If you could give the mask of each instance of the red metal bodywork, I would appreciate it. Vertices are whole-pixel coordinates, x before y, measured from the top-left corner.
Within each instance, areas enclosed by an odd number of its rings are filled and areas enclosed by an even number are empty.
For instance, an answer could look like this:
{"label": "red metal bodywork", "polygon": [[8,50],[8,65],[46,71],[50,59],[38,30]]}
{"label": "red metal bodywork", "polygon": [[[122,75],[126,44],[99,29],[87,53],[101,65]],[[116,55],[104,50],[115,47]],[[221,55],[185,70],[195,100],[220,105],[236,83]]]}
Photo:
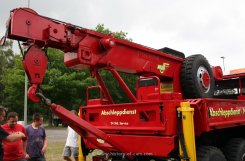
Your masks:
{"label": "red metal bodywork", "polygon": [[[180,71],[183,59],[143,46],[134,43],[119,39],[90,30],[41,16],[31,9],[20,8],[12,11],[7,28],[8,30],[8,38],[19,40],[30,44],[31,59],[25,59],[23,63],[31,83],[35,85],[32,89],[31,95],[35,95],[35,91],[42,81],[47,62],[41,51],[41,47],[51,47],[59,49],[65,52],[64,57],[64,62],[67,67],[77,69],[89,68],[92,74],[98,81],[105,98],[100,94],[101,98],[93,99],[87,99],[88,105],[80,108],[81,118],[76,116],[61,106],[54,104],[50,104],[51,110],[66,123],[78,132],[84,138],[87,148],[99,148],[106,152],[122,152],[129,156],[136,153],[145,154],[162,157],[168,157],[170,153],[178,147],[177,136],[177,109],[182,101],[189,101],[195,110],[194,120],[195,124],[195,132],[197,136],[213,130],[245,125],[245,101],[239,100],[209,99],[200,99],[184,100],[181,93],[180,80]],[[104,69],[109,70],[116,79],[131,101],[131,103],[119,104],[115,104],[108,91],[98,71]],[[135,97],[119,75],[118,71],[143,76],[147,79],[156,79],[157,84],[149,86],[141,86],[137,82],[137,93]],[[213,67],[214,78],[217,82],[230,79],[235,79],[234,75],[228,76],[223,76],[222,71],[220,67]],[[36,56],[31,51],[43,56]],[[238,98],[243,99],[242,92]],[[41,65],[33,62],[41,61]],[[168,86],[167,90],[161,88],[166,86]],[[32,101],[38,101],[35,96]],[[240,90],[243,88],[240,82]]]}

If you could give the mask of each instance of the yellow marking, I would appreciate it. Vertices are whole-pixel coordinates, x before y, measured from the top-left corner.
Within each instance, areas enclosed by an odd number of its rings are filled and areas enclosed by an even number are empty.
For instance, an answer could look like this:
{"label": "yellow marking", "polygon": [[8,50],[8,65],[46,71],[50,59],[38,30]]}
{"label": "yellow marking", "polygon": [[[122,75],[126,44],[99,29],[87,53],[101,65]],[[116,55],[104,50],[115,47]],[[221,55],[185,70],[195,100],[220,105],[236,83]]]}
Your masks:
{"label": "yellow marking", "polygon": [[160,93],[169,92],[173,92],[173,83],[172,82],[168,83],[164,82],[165,83],[160,83]]}
{"label": "yellow marking", "polygon": [[169,66],[169,64],[167,63],[163,63],[162,65],[158,65],[157,68],[160,72],[160,73],[164,73],[164,72]]}
{"label": "yellow marking", "polygon": [[241,115],[243,114],[243,110],[241,109],[236,109],[230,108],[229,110],[225,110],[222,108],[218,108],[220,109],[215,110],[212,108],[209,109],[210,115],[212,117],[217,117],[222,116],[226,118],[228,118],[232,116]]}

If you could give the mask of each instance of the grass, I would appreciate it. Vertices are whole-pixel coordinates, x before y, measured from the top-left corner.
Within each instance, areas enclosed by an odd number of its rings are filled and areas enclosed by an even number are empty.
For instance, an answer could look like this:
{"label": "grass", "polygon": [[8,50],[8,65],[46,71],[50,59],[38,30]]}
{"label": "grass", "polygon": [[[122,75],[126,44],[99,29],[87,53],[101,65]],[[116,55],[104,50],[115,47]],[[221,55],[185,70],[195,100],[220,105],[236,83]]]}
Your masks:
{"label": "grass", "polygon": [[[58,143],[51,142],[53,143],[49,143],[47,149],[45,156],[46,157],[46,161],[62,161],[63,159],[63,155],[62,157],[63,150],[65,143],[61,142],[56,142]],[[86,158],[87,161],[92,161],[92,154],[89,154]],[[95,150],[97,151],[93,152],[94,155],[98,153],[99,154],[103,153],[99,150]],[[73,160],[75,159],[73,158],[72,158]]]}
{"label": "grass", "polygon": [[[46,161],[62,161],[63,159],[63,155],[62,157],[63,150],[65,143],[61,142],[57,142],[57,143],[52,142],[48,144],[47,150],[45,155],[46,157]],[[99,155],[103,152],[100,150],[95,150],[95,151],[91,153],[86,157],[86,161],[92,161],[92,156],[95,155]],[[73,158],[72,158],[73,160],[75,159]]]}
{"label": "grass", "polygon": [[62,161],[63,159],[62,155],[64,146],[65,144],[65,142],[49,142],[48,145],[47,150],[45,156],[46,156],[46,160],[49,161]]}
{"label": "grass", "polygon": [[47,134],[48,144],[47,149],[45,154],[46,160],[47,161],[62,161],[63,159],[63,155],[62,157],[63,150],[66,140],[66,135],[68,134],[60,135],[65,131],[61,130],[65,128],[61,127],[49,127],[47,126],[45,127],[46,131],[51,129],[60,130],[60,132],[53,133]]}
{"label": "grass", "polygon": [[[61,130],[61,131],[55,134],[50,135],[48,134],[47,133],[48,144],[45,156],[46,157],[46,161],[62,161],[63,159],[62,152],[63,154],[63,149],[65,145],[66,139],[66,133],[65,135],[61,134],[63,135],[59,135],[64,132],[62,129],[64,129],[64,127],[45,127],[46,130],[51,129]],[[86,161],[92,161],[92,156],[97,155],[102,153],[103,152],[99,150],[95,150],[94,152],[89,154],[86,159]],[[75,159],[73,158],[72,158],[73,160]]]}

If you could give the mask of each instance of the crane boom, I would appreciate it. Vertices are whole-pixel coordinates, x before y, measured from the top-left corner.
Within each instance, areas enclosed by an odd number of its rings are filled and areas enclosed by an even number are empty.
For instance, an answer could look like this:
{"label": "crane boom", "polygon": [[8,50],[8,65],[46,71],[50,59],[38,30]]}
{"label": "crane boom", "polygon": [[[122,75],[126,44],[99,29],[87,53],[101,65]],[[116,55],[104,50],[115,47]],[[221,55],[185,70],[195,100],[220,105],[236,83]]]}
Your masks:
{"label": "crane boom", "polygon": [[130,42],[116,38],[112,36],[106,35],[87,29],[70,24],[62,22],[39,15],[33,10],[26,8],[19,8],[11,11],[11,16],[8,25],[8,38],[27,42],[31,42],[41,47],[50,47],[59,49],[65,52],[64,59],[65,65],[72,68],[80,69],[86,67],[96,67],[100,68],[107,67],[112,67],[120,71],[137,74],[144,73],[152,73],[155,75],[163,76],[171,78],[173,77],[176,66],[181,63],[183,59],[175,57],[163,52]]}

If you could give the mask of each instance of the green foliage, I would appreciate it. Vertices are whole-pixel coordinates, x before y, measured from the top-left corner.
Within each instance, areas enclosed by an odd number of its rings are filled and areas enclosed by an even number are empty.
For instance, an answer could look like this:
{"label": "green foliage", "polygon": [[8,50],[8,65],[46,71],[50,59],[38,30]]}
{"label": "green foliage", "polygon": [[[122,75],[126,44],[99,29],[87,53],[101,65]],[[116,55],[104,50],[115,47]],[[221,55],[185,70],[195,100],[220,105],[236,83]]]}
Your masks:
{"label": "green foliage", "polygon": [[8,107],[10,111],[14,111],[21,114],[23,110],[24,92],[24,72],[22,68],[21,67],[21,62],[22,58],[19,56],[15,56],[12,68],[6,68],[3,70],[3,74],[4,76],[1,81],[1,82],[4,86],[3,95],[4,93],[4,99],[2,103],[4,104],[4,106]]}
{"label": "green foliage", "polygon": [[[106,71],[104,70],[100,72],[100,74],[106,85],[112,98],[113,98],[114,103],[127,103],[131,102],[128,98],[127,96],[117,81],[109,71]],[[120,75],[129,88],[133,93],[134,94],[136,93],[135,89],[136,85],[136,82],[137,76],[123,73],[120,73]]]}
{"label": "green foliage", "polygon": [[13,66],[14,53],[12,49],[13,45],[13,41],[6,41],[4,46],[0,46],[0,74],[2,74],[4,68],[9,68]]}
{"label": "green foliage", "polygon": [[48,69],[46,72],[45,78],[41,87],[45,95],[49,98],[54,102],[62,105],[69,109],[74,109],[78,110],[79,107],[83,104],[85,104],[85,99],[86,87],[91,84],[96,84],[96,80],[89,78],[89,72],[86,70],[76,70],[70,69],[64,66],[63,59],[63,57],[64,53],[56,49],[49,48],[48,51],[48,56],[49,60]]}
{"label": "green foliage", "polygon": [[[14,54],[12,49],[13,43],[12,41],[6,41],[5,44],[5,46],[0,46],[0,91],[3,91],[4,89],[4,85],[1,83],[3,78],[3,70],[6,68],[11,68],[13,66]],[[0,103],[2,103],[4,98],[4,96],[3,92],[0,92]]]}
{"label": "green foliage", "polygon": [[[63,53],[60,51],[55,49],[49,48],[48,53],[49,62],[45,77],[41,87],[45,96],[49,98],[54,102],[62,105],[68,109],[77,109],[83,104],[85,104],[85,99],[86,87],[89,85],[95,85],[96,81],[90,78],[88,70],[73,70],[68,68],[64,66],[63,61]],[[4,76],[1,82],[5,87],[3,91],[5,99],[4,98],[3,104],[8,107],[10,111],[15,111],[21,115],[22,115],[23,111],[24,97],[24,71],[22,67],[22,57],[18,55],[14,57],[13,68],[6,68],[2,71]],[[47,115],[49,111],[47,107],[43,107],[39,104],[31,103],[29,100],[28,105],[28,114],[31,115],[35,112],[40,112]]]}
{"label": "green foliage", "polygon": [[113,32],[111,31],[107,28],[105,28],[104,24],[98,24],[95,28],[96,31],[107,35],[112,34],[113,34],[113,36],[117,38],[126,40],[131,41],[133,40],[131,38],[127,38],[128,33],[126,32],[121,31],[117,32]]}
{"label": "green foliage", "polygon": [[[55,103],[60,104],[68,109],[74,109],[78,110],[80,106],[86,104],[86,88],[89,86],[96,85],[97,81],[93,78],[91,78],[88,70],[76,70],[70,69],[64,66],[63,59],[64,53],[56,49],[49,48],[47,53],[49,61],[48,68],[43,82],[41,88],[45,96],[51,99],[51,101]],[[22,65],[22,57],[19,55],[14,56],[12,48],[12,41],[7,41],[6,47],[0,49],[0,85],[1,91],[0,98],[1,104],[2,104],[9,108],[10,111],[15,111],[20,114],[21,118],[23,113],[24,95],[24,71]],[[114,80],[109,72],[105,71],[100,71],[101,74],[115,102],[129,102],[120,87],[118,83]],[[28,115],[32,115],[32,113],[37,112],[42,112],[47,119],[49,112],[49,108],[45,107],[42,104],[32,103],[29,100],[28,105]],[[135,92],[135,81],[136,77],[122,73],[122,76],[131,89]],[[111,34],[112,32],[107,28],[105,28],[103,24],[96,25],[96,31],[106,34]],[[113,33],[115,37],[131,41],[133,40],[127,37],[127,33],[121,31]]]}

